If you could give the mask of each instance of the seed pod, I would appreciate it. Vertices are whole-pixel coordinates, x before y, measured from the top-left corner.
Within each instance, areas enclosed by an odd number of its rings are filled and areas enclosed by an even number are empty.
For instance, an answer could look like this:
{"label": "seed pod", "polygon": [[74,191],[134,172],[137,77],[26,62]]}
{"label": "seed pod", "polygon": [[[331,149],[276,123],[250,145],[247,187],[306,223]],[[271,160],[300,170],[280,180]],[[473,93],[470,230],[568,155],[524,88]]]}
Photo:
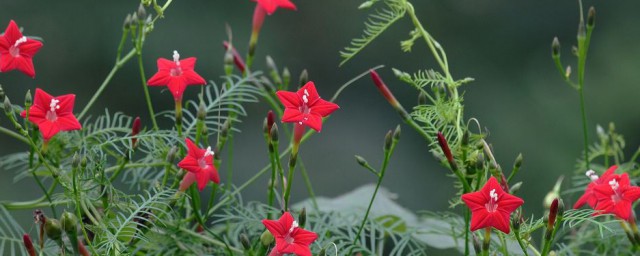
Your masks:
{"label": "seed pod", "polygon": [[263,246],[267,247],[271,244],[273,243],[274,239],[273,235],[267,230],[265,230],[260,237],[260,240],[263,245]]}
{"label": "seed pod", "polygon": [[57,241],[61,239],[62,230],[60,222],[56,219],[51,218],[47,218],[44,227],[45,233],[47,236],[49,238]]}
{"label": "seed pod", "polygon": [[73,213],[67,212],[66,211],[62,214],[61,219],[61,223],[63,228],[67,233],[76,232],[77,230],[77,223],[78,221],[76,217]]}

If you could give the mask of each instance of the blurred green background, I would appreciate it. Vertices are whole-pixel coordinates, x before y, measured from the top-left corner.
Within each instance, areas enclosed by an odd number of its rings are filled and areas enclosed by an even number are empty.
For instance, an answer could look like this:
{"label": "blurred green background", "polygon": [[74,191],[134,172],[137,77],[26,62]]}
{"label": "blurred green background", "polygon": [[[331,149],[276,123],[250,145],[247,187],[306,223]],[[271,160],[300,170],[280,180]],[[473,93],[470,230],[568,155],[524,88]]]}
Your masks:
{"label": "blurred green background", "polygon": [[[577,92],[566,85],[556,71],[550,56],[551,39],[557,35],[561,41],[564,64],[576,65],[570,51],[575,38],[579,15],[577,1],[510,1],[504,0],[486,1],[468,0],[434,1],[414,0],[415,9],[427,29],[446,49],[454,78],[472,77],[477,80],[464,88],[466,118],[476,117],[490,134],[488,140],[494,147],[496,157],[505,170],[509,170],[518,152],[524,154],[524,166],[515,181],[525,181],[520,193],[526,202],[524,206],[526,213],[541,216],[543,198],[560,175],[571,175],[582,148],[582,136]],[[437,67],[422,41],[417,42],[412,53],[403,53],[399,48],[399,41],[407,39],[412,27],[408,18],[402,19],[352,61],[341,67],[338,53],[352,38],[360,36],[368,12],[356,10],[361,0],[329,1],[293,0],[299,11],[280,10],[266,19],[261,35],[254,69],[265,69],[265,55],[271,55],[280,67],[287,66],[295,76],[305,67],[323,97],[329,98],[339,86],[369,68],[381,64],[387,66],[379,71],[404,107],[416,105],[416,91],[395,79],[389,67],[395,67],[410,72]],[[137,9],[138,1],[56,1],[4,0],[0,5],[0,26],[2,30],[12,18],[30,35],[43,37],[44,46],[34,59],[37,78],[31,79],[16,71],[0,74],[0,83],[14,103],[21,102],[27,89],[42,88],[54,95],[73,93],[77,95],[75,111],[80,112],[112,67],[124,17]],[[627,140],[629,155],[640,143],[638,111],[640,94],[638,64],[640,58],[639,1],[585,1],[585,8],[595,4],[597,11],[596,28],[592,39],[586,77],[586,95],[590,139],[596,139],[595,125],[614,121]],[[341,107],[324,126],[322,133],[314,136],[302,147],[301,152],[317,195],[332,197],[345,193],[363,184],[375,182],[375,178],[356,164],[353,155],[363,155],[374,167],[381,163],[383,136],[402,121],[366,77],[349,87],[337,101]],[[223,57],[222,41],[226,39],[225,23],[233,29],[233,41],[241,52],[245,52],[250,32],[254,3],[248,0],[218,1],[175,1],[147,39],[144,54],[146,74],[148,78],[156,72],[155,62],[158,57],[171,58],[172,50],[178,50],[182,57],[197,56],[196,71],[208,80],[221,81]],[[403,123],[403,133],[383,185],[397,194],[399,203],[413,210],[446,211],[454,192],[449,172],[432,158],[425,141]],[[249,115],[240,126],[242,133],[236,136],[233,180],[237,184],[244,181],[269,162],[262,135],[262,121],[268,109],[265,103],[246,105]],[[150,126],[136,64],[132,61],[122,68],[91,112],[95,115],[109,111],[141,116],[145,125]],[[30,179],[14,183],[14,173],[26,170],[0,170],[0,200],[29,200],[40,196],[40,191]],[[173,108],[172,95],[156,87],[150,89],[156,112]],[[26,147],[5,135],[0,135],[0,154],[27,151]],[[266,177],[243,193],[245,200],[264,200]],[[309,196],[301,180],[296,180],[293,190],[293,201],[299,201]],[[25,222],[32,217],[29,211],[15,213]],[[193,98],[199,90],[188,88],[185,98]],[[0,117],[0,125],[11,128],[5,117]],[[220,170],[223,182],[226,176],[225,163]],[[163,128],[170,128],[170,122],[163,120]],[[572,204],[576,196],[566,200]]]}

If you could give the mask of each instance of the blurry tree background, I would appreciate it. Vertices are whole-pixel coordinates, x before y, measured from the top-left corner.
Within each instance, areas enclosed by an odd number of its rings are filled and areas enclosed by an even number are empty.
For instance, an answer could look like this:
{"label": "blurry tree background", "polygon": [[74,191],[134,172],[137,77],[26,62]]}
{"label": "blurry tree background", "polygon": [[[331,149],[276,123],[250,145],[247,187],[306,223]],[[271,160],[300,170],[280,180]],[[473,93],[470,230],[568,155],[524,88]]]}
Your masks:
{"label": "blurry tree background", "polygon": [[[564,83],[556,71],[550,55],[552,37],[558,36],[562,46],[563,64],[576,66],[570,52],[575,39],[579,15],[577,1],[485,1],[469,0],[435,1],[415,0],[413,6],[428,30],[446,49],[454,78],[473,77],[476,81],[464,87],[466,118],[477,117],[490,134],[488,138],[502,167],[509,171],[518,152],[524,154],[524,166],[515,181],[525,181],[519,193],[525,200],[525,214],[541,216],[543,198],[560,175],[571,176],[582,148],[582,135],[577,92]],[[272,55],[280,68],[287,66],[292,72],[294,82],[301,70],[307,68],[322,97],[329,98],[339,86],[369,68],[381,64],[387,65],[380,73],[401,103],[409,108],[418,102],[415,90],[396,80],[389,68],[394,67],[410,72],[437,67],[422,41],[417,42],[412,53],[402,53],[398,41],[407,39],[411,27],[409,18],[402,19],[357,57],[342,67],[338,67],[340,50],[361,33],[367,12],[357,10],[361,0],[329,1],[293,0],[299,11],[280,10],[266,19],[260,38],[254,70],[265,69],[265,55]],[[39,87],[54,95],[73,93],[77,94],[75,112],[79,113],[112,67],[126,14],[137,9],[138,1],[58,1],[4,0],[0,5],[0,26],[3,30],[12,18],[24,29],[25,34],[44,38],[44,46],[34,59],[37,77],[33,80],[16,71],[0,74],[0,83],[14,103],[21,103],[27,90]],[[587,62],[586,95],[590,140],[596,140],[595,124],[606,125],[612,121],[627,140],[628,156],[639,146],[640,72],[636,72],[640,63],[639,1],[585,1],[585,9],[594,4],[597,11],[596,25]],[[318,195],[332,197],[345,193],[363,184],[375,182],[375,178],[357,165],[353,155],[363,155],[375,167],[381,162],[384,134],[402,121],[376,90],[369,78],[365,77],[346,90],[337,101],[341,107],[325,125],[322,133],[314,136],[302,147],[300,152]],[[254,3],[248,0],[218,1],[193,0],[174,2],[147,39],[143,54],[147,78],[155,73],[157,57],[171,58],[172,50],[178,50],[183,57],[197,56],[196,71],[208,80],[221,81],[226,23],[233,29],[233,42],[244,55],[250,33]],[[454,192],[449,172],[435,161],[423,140],[407,126],[402,125],[403,133],[383,185],[398,195],[398,203],[413,210],[446,211]],[[262,121],[268,109],[265,103],[246,105],[249,114],[238,127],[243,131],[234,140],[233,183],[243,182],[269,162],[262,134]],[[147,128],[151,127],[135,60],[123,67],[90,113],[94,116],[104,113],[104,108],[134,116],[140,116]],[[30,178],[14,183],[14,171],[0,170],[0,200],[29,200],[40,196],[40,191]],[[172,96],[165,90],[155,87],[150,89],[156,112],[173,109]],[[25,146],[5,135],[0,135],[0,155],[27,150]],[[246,200],[264,200],[267,176],[242,194]],[[293,201],[300,201],[308,196],[299,174],[293,189]],[[184,98],[194,98],[200,90],[190,86]],[[227,176],[227,162],[220,167],[222,182]],[[25,210],[23,216],[16,216],[26,223],[32,215]],[[160,118],[162,128],[171,128],[169,120]],[[0,117],[0,125],[11,128],[5,117]],[[577,196],[564,196],[570,206]],[[570,179],[565,179],[564,188],[570,187]]]}

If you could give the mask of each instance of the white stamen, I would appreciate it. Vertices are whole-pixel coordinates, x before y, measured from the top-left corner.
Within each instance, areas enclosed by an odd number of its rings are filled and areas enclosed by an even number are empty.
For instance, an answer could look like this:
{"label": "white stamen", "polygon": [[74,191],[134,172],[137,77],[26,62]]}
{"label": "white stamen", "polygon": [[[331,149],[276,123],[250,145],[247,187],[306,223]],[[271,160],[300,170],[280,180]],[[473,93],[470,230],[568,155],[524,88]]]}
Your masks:
{"label": "white stamen", "polygon": [[309,94],[306,88],[304,91],[304,95],[309,96]]}
{"label": "white stamen", "polygon": [[490,192],[490,197],[495,201],[499,200],[498,199],[498,196],[496,192],[495,193],[495,189],[492,189]]}
{"label": "white stamen", "polygon": [[210,145],[209,148],[208,146],[204,155],[204,157],[211,156],[209,155],[213,156],[214,154],[213,150],[212,152]]}
{"label": "white stamen", "polygon": [[588,170],[585,174],[587,176],[592,180],[590,181],[595,181],[599,179],[599,176],[595,173],[596,172],[592,170]]}
{"label": "white stamen", "polygon": [[619,182],[618,184],[617,180],[613,179],[614,180],[609,181],[609,184],[614,191],[617,191],[619,187]]}
{"label": "white stamen", "polygon": [[27,41],[27,38],[28,37],[24,36],[22,37],[15,42],[14,47],[18,47],[18,45]]}
{"label": "white stamen", "polygon": [[50,111],[55,113],[56,108],[57,109],[60,109],[60,106],[58,104],[60,101],[54,98],[54,99],[51,100],[50,105]]}
{"label": "white stamen", "polygon": [[304,124],[303,123],[301,120],[299,123],[298,121],[299,125],[300,125]]}
{"label": "white stamen", "polygon": [[308,101],[307,95],[303,95],[302,100],[303,98],[303,101],[305,104],[309,102]]}
{"label": "white stamen", "polygon": [[294,220],[290,229],[289,228],[289,233],[292,233],[295,228],[299,227],[299,223],[298,225],[297,221]]}
{"label": "white stamen", "polygon": [[174,49],[173,54],[173,59],[177,66],[180,66],[180,60],[179,62],[180,56],[179,54],[176,49],[175,51]]}

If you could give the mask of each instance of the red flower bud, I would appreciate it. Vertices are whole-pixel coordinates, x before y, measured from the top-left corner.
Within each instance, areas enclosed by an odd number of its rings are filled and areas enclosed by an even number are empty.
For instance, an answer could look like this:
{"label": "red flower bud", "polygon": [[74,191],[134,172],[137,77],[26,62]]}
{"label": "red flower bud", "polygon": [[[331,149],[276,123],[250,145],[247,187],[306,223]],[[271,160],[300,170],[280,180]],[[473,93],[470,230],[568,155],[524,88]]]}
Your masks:
{"label": "red flower bud", "polygon": [[136,117],[134,121],[133,122],[131,136],[133,137],[131,140],[132,144],[132,148],[136,146],[137,138],[135,137],[140,131],[141,122],[140,121],[140,117]]}
{"label": "red flower bud", "polygon": [[275,116],[272,110],[269,110],[269,111],[267,115],[267,128],[270,130],[274,123]]}
{"label": "red flower bud", "polygon": [[558,198],[555,198],[552,203],[550,207],[549,214],[548,228],[550,231],[553,227],[554,226],[558,211]]}
{"label": "red flower bud", "polygon": [[23,242],[25,247],[27,251],[30,256],[36,256],[36,252],[31,239],[29,235],[28,234],[24,234],[23,237]]}
{"label": "red flower bud", "polygon": [[376,86],[381,93],[390,104],[395,108],[401,107],[399,103],[382,80],[378,73],[374,70],[370,70],[370,74],[373,81]]}
{"label": "red flower bud", "polygon": [[447,142],[445,137],[444,136],[441,132],[438,132],[437,136],[438,142],[447,160],[453,169],[457,169],[457,166],[453,158],[453,156]]}

